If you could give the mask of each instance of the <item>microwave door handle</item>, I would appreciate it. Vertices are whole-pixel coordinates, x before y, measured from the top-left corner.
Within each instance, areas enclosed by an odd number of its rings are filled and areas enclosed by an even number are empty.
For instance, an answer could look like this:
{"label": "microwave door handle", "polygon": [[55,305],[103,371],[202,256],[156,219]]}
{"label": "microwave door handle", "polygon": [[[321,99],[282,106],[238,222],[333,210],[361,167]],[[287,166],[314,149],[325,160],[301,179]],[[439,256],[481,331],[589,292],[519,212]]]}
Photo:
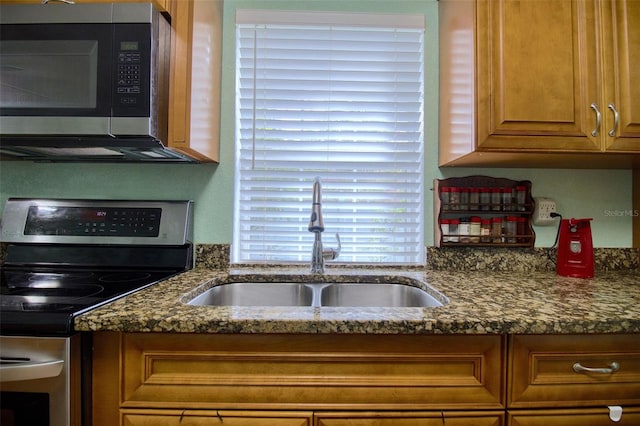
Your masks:
{"label": "microwave door handle", "polygon": [[56,377],[61,374],[64,364],[64,360],[51,360],[53,361],[37,362],[23,362],[0,365],[0,383],[16,381],[24,381]]}

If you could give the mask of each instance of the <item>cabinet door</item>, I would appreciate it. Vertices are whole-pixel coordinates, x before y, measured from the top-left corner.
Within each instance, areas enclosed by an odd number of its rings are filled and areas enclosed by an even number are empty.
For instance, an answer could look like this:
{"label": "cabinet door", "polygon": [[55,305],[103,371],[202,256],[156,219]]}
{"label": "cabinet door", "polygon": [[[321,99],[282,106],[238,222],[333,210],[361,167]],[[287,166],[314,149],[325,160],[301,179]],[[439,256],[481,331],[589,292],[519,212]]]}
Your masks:
{"label": "cabinet door", "polygon": [[122,410],[122,426],[209,426],[218,424],[226,426],[311,426],[312,412],[266,412],[210,410]]}
{"label": "cabinet door", "polygon": [[590,108],[590,104],[597,101],[599,94],[595,5],[593,1],[519,0],[501,0],[495,1],[479,0],[477,4],[477,59],[478,63],[477,146],[484,151],[495,149],[597,151],[601,149],[601,139],[591,133],[595,126],[595,113]]}
{"label": "cabinet door", "polygon": [[500,426],[504,424],[504,412],[463,412],[438,411],[436,412],[344,412],[316,413],[314,426],[440,426],[444,425],[451,426]]}
{"label": "cabinet door", "polygon": [[612,421],[609,416],[609,411],[605,406],[604,408],[573,410],[540,410],[518,411],[510,411],[508,415],[509,426],[538,426],[542,425],[549,426],[609,426],[613,425],[628,426],[640,424],[640,408],[636,407],[623,407],[623,411],[622,416],[619,422]]}
{"label": "cabinet door", "polygon": [[[614,1],[608,0],[603,3],[604,50],[605,96],[603,108],[606,108],[602,130],[605,134],[608,150],[617,151],[640,151],[640,2],[629,0],[620,0]],[[614,113],[611,108],[615,108],[619,118],[616,126]]]}

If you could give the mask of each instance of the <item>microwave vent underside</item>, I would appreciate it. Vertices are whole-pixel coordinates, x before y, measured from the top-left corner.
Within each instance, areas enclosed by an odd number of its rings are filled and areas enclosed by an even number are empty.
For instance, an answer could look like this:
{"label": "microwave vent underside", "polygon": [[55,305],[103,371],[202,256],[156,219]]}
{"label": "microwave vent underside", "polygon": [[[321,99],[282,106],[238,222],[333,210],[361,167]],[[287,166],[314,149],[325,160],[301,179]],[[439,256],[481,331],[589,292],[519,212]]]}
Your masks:
{"label": "microwave vent underside", "polygon": [[197,161],[169,148],[164,147],[161,142],[156,139],[146,138],[90,138],[46,137],[22,138],[0,137],[0,160],[22,160],[44,162],[164,162],[197,163]]}

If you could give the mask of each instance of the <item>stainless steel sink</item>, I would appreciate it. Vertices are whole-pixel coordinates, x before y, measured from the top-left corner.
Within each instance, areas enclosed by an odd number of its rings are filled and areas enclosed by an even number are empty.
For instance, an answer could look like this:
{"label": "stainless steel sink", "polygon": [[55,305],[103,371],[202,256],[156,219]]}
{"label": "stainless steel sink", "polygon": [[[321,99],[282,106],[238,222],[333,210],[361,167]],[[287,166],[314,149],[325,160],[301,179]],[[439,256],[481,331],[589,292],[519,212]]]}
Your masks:
{"label": "stainless steel sink", "polygon": [[313,289],[301,283],[246,283],[233,283],[225,284],[213,287],[191,300],[188,304],[193,305],[226,306],[311,306],[313,301]]}
{"label": "stainless steel sink", "polygon": [[[209,306],[242,306],[271,307],[275,306],[354,307],[435,307],[444,306],[442,302],[428,292],[420,288],[400,283],[380,283],[376,282],[356,283],[328,283],[318,282],[306,283],[284,282],[235,282],[215,286],[189,301],[188,305]],[[446,302],[447,298],[441,295],[440,299]],[[433,293],[438,294],[434,289]]]}
{"label": "stainless steel sink", "polygon": [[346,283],[342,284],[332,284],[322,289],[321,298],[321,306],[374,307],[435,307],[444,306],[441,302],[422,289],[402,284],[375,284]]}

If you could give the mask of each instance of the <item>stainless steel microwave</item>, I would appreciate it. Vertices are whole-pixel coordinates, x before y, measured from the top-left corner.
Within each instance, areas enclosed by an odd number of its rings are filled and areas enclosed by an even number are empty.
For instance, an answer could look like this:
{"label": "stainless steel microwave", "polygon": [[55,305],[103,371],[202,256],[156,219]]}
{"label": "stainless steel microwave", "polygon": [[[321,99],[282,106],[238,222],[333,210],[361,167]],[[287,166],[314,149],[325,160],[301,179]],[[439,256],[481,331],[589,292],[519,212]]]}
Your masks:
{"label": "stainless steel microwave", "polygon": [[184,161],[183,155],[163,147],[167,137],[169,77],[170,23],[151,3],[88,3],[84,4],[0,4],[0,157],[52,161],[115,160],[152,161]]}

